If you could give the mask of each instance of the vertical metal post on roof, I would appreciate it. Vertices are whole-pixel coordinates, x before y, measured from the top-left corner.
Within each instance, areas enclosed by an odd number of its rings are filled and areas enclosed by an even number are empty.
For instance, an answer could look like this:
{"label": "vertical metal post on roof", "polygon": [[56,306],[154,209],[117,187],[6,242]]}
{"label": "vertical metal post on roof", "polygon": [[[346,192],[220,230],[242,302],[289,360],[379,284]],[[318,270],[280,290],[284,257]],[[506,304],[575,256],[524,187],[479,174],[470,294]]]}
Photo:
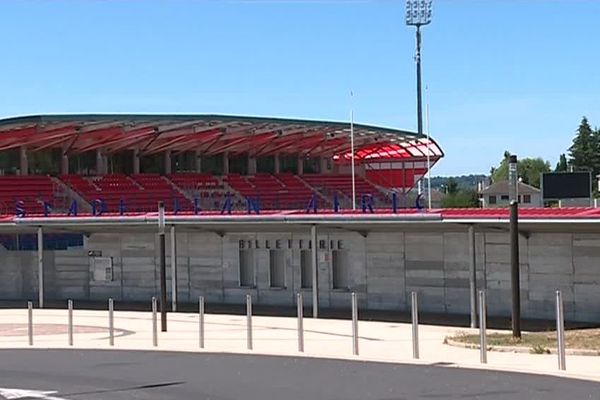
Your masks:
{"label": "vertical metal post on roof", "polygon": [[103,161],[101,149],[97,148],[99,149],[96,149],[96,174],[98,175],[102,175],[104,174],[103,171],[102,163]]}
{"label": "vertical metal post on roof", "polygon": [[43,230],[41,226],[37,229],[37,247],[38,269],[38,285],[39,307],[42,308],[44,307],[44,282],[43,259]]}
{"label": "vertical metal post on roof", "polygon": [[69,158],[68,154],[63,152],[61,158],[61,174],[65,175],[69,174]]}
{"label": "vertical metal post on roof", "polygon": [[280,172],[280,156],[277,152],[274,156],[274,172],[277,174],[281,173]]}
{"label": "vertical metal post on roof", "polygon": [[197,173],[201,173],[202,171],[202,159],[200,151],[196,150],[195,153],[195,169]]}
{"label": "vertical metal post on roof", "polygon": [[223,175],[225,175],[229,174],[229,156],[227,152],[224,152],[223,155]]}
{"label": "vertical metal post on roof", "polygon": [[27,149],[25,146],[21,146],[20,149],[20,169],[19,171],[21,176],[27,176],[28,174],[28,158]]}
{"label": "vertical metal post on roof", "polygon": [[[352,200],[353,210],[356,210],[356,196],[355,173],[355,166],[354,131],[354,117],[353,104],[351,107],[350,135],[351,143],[351,166],[352,188]],[[351,98],[351,102],[353,102],[353,93],[351,90],[350,94]]]}
{"label": "vertical metal post on roof", "polygon": [[311,225],[311,247],[312,269],[312,303],[313,310],[312,314],[313,318],[318,318],[318,250],[317,229],[316,225]]}
{"label": "vertical metal post on roof", "polygon": [[477,295],[476,272],[476,247],[474,226],[470,225],[468,228],[469,246],[469,277],[470,299],[470,324],[471,328],[477,328]]}
{"label": "vertical metal post on roof", "polygon": [[140,160],[139,149],[137,146],[133,151],[133,173],[135,174],[139,174],[140,172]]}
{"label": "vertical metal post on roof", "polygon": [[406,197],[407,177],[406,172],[406,164],[403,160],[402,163],[403,182],[402,189],[402,208],[406,208],[407,204]]}
{"label": "vertical metal post on roof", "polygon": [[430,127],[429,114],[430,110],[429,107],[429,103],[427,103],[426,108],[426,123],[427,145],[426,149],[427,153],[427,185],[428,209],[432,209],[431,188],[431,173],[430,168],[431,170],[430,153]]}
{"label": "vertical metal post on roof", "polygon": [[164,163],[165,167],[164,170],[167,175],[172,173],[172,163],[171,152],[170,150],[166,150],[164,154]]}
{"label": "vertical metal post on roof", "polygon": [[173,312],[177,311],[177,292],[178,288],[177,269],[176,237],[175,228],[176,226],[172,225],[170,231],[170,238],[171,260],[171,269],[172,303],[172,310]]}

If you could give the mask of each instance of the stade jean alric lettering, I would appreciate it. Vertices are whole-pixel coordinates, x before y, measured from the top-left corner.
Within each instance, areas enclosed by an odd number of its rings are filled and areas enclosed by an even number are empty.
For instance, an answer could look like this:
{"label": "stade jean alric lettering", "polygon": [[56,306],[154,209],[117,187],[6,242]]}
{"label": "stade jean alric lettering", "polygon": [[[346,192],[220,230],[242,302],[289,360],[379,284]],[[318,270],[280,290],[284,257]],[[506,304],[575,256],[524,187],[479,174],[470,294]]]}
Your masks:
{"label": "stade jean alric lettering", "polygon": [[[409,208],[415,203],[412,190],[429,166],[444,156],[437,144],[413,133],[364,125],[354,125],[356,176],[353,184],[348,168],[352,159],[347,123],[225,116],[163,115],[65,115],[0,119],[0,300],[88,300],[147,301],[158,294],[159,260],[157,226],[157,202],[166,202],[167,264],[169,296],[175,286],[178,302],[196,302],[199,295],[214,303],[244,304],[246,294],[251,294],[257,304],[293,306],[297,292],[306,292],[305,303],[310,306],[314,288],[322,308],[349,308],[351,291],[356,293],[362,309],[407,311],[412,290],[418,292],[421,312],[468,314],[472,289],[487,290],[490,315],[510,316],[510,257],[507,209],[426,210]],[[520,210],[520,257],[522,314],[528,318],[553,318],[555,289],[562,290],[567,319],[600,322],[600,210],[591,208],[563,209],[532,209]],[[357,210],[352,211],[353,193]]]}

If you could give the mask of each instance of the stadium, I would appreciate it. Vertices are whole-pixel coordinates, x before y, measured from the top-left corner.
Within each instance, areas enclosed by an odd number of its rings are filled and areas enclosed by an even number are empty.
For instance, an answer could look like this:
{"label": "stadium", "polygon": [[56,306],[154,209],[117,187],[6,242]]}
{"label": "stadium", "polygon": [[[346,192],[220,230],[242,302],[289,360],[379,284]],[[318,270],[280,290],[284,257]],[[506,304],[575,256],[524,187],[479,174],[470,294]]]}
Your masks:
{"label": "stadium", "polygon": [[[489,315],[510,316],[510,269],[507,209],[423,209],[418,200],[416,185],[444,153],[435,140],[402,130],[338,122],[218,115],[47,115],[0,119],[0,300],[73,300],[146,302],[159,291],[158,202],[166,207],[168,292],[171,303],[194,303],[201,294],[211,303],[242,304],[249,293],[258,305],[293,306],[296,293],[306,291],[306,304],[326,308],[349,308],[350,292],[356,292],[362,309],[407,311],[411,291],[419,292],[421,311],[450,314],[468,314],[473,304],[473,288],[488,290]],[[520,212],[522,314],[528,318],[552,318],[554,289],[563,290],[567,319],[600,322],[600,277],[596,266],[600,257],[599,210],[592,208],[550,209],[531,208]]]}

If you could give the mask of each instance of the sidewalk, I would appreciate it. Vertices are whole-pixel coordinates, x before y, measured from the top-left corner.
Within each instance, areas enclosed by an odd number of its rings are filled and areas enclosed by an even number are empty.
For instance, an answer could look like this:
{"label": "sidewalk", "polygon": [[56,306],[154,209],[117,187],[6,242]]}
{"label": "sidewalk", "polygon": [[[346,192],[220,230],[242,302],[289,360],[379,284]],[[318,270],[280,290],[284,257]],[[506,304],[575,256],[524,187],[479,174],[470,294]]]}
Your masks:
{"label": "sidewalk", "polygon": [[[237,315],[205,314],[205,348],[200,350],[198,340],[198,315],[194,313],[168,313],[168,332],[160,333],[160,314],[158,324],[158,346],[154,348],[152,340],[152,321],[150,312],[124,311],[115,311],[115,347],[109,346],[108,333],[108,312],[95,310],[74,310],[74,349],[116,349],[238,353],[302,356],[385,362],[445,365],[449,367],[475,368],[543,374],[600,381],[600,359],[592,356],[567,356],[566,365],[567,371],[558,371],[556,355],[494,352],[488,352],[488,364],[479,364],[479,350],[454,347],[443,344],[444,338],[457,332],[476,332],[472,329],[426,325],[419,325],[420,360],[412,359],[411,325],[406,323],[359,321],[359,356],[352,355],[352,334],[351,321],[345,320],[304,318],[304,353],[298,353],[297,318],[253,316],[253,350],[247,350],[246,316]],[[35,309],[34,314],[34,348],[69,348],[67,332],[67,311],[54,309]],[[27,309],[0,309],[0,348],[29,348],[27,330]]]}

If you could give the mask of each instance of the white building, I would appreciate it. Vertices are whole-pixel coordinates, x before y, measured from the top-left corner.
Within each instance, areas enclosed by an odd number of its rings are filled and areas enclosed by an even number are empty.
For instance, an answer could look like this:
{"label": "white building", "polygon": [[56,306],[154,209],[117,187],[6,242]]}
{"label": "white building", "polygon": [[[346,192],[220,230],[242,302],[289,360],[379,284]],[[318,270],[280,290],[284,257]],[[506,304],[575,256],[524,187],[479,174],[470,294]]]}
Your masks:
{"label": "white building", "polygon": [[[509,204],[509,184],[508,180],[504,180],[486,187],[478,192],[484,208],[507,207]],[[520,182],[519,181],[517,190],[518,196],[518,201],[521,207],[541,207],[541,191],[533,186]]]}

